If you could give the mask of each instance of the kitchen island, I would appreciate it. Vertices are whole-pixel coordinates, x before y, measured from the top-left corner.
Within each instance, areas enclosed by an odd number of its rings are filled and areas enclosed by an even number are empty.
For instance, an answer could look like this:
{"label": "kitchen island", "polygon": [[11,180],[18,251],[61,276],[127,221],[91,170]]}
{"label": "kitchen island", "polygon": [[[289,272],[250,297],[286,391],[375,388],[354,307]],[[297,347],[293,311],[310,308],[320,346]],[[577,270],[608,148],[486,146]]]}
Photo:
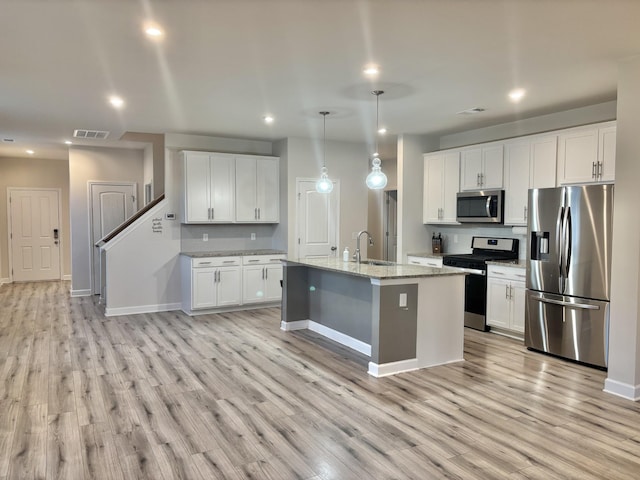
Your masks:
{"label": "kitchen island", "polygon": [[342,261],[334,258],[284,260],[281,328],[286,331],[301,329],[310,329],[369,356],[368,373],[377,377],[463,360],[464,322],[464,273],[456,269],[394,264],[378,265]]}

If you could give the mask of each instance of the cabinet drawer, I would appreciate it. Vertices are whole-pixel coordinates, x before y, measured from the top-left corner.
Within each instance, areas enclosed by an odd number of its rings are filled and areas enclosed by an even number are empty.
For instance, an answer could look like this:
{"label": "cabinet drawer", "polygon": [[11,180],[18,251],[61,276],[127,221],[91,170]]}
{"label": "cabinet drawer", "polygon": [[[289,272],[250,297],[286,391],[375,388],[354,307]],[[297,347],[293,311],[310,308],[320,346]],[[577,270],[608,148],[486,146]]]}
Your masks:
{"label": "cabinet drawer", "polygon": [[488,265],[487,273],[488,277],[499,278],[507,280],[524,282],[526,278],[526,269],[518,267],[501,266],[493,265]]}
{"label": "cabinet drawer", "polygon": [[285,258],[285,255],[277,255],[248,255],[242,257],[242,265],[255,265],[276,264],[280,265],[281,260]]}
{"label": "cabinet drawer", "polygon": [[241,262],[240,257],[203,257],[199,258],[192,258],[192,268],[216,267],[229,266],[238,266]]}
{"label": "cabinet drawer", "polygon": [[428,257],[424,257],[408,256],[407,259],[408,263],[412,265],[418,265],[431,267],[436,268],[442,268],[443,264],[442,258]]}

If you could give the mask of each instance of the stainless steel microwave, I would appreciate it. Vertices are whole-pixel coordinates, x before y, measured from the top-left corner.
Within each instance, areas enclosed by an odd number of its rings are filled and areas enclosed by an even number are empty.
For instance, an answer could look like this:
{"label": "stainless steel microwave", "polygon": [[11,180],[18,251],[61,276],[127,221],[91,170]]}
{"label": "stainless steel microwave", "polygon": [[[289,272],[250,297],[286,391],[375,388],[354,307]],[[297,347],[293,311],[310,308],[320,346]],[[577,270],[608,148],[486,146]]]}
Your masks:
{"label": "stainless steel microwave", "polygon": [[463,223],[494,223],[503,224],[504,202],[504,190],[486,190],[482,191],[461,192],[457,193],[456,214],[457,221]]}

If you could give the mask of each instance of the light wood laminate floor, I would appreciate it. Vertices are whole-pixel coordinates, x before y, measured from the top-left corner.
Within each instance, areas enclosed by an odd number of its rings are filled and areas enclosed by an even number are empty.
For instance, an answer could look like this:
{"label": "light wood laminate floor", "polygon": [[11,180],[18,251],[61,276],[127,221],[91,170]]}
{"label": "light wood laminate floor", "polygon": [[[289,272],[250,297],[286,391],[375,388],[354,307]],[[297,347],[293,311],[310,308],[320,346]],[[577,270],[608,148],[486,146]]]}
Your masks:
{"label": "light wood laminate floor", "polygon": [[527,351],[520,342],[474,331],[466,331],[464,362],[378,379],[366,374],[367,358],[309,333],[279,331],[280,311],[276,308],[191,318],[178,312],[104,318],[92,298],[69,298],[67,282],[0,285],[0,478],[119,479],[432,479],[640,479],[640,405],[601,392],[605,373]]}

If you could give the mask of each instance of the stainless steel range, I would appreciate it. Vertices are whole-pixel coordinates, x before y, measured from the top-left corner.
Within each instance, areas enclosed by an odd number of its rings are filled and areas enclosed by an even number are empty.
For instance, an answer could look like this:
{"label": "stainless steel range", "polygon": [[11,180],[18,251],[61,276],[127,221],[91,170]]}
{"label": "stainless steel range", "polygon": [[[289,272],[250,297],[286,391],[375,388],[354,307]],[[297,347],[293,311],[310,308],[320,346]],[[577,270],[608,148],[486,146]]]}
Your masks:
{"label": "stainless steel range", "polygon": [[486,262],[492,260],[512,260],[518,258],[519,240],[510,238],[472,237],[472,254],[447,255],[443,256],[443,265],[460,268],[468,272],[465,281],[465,303],[464,326],[484,331],[490,330],[486,324],[486,296],[487,290],[486,273],[487,267]]}

